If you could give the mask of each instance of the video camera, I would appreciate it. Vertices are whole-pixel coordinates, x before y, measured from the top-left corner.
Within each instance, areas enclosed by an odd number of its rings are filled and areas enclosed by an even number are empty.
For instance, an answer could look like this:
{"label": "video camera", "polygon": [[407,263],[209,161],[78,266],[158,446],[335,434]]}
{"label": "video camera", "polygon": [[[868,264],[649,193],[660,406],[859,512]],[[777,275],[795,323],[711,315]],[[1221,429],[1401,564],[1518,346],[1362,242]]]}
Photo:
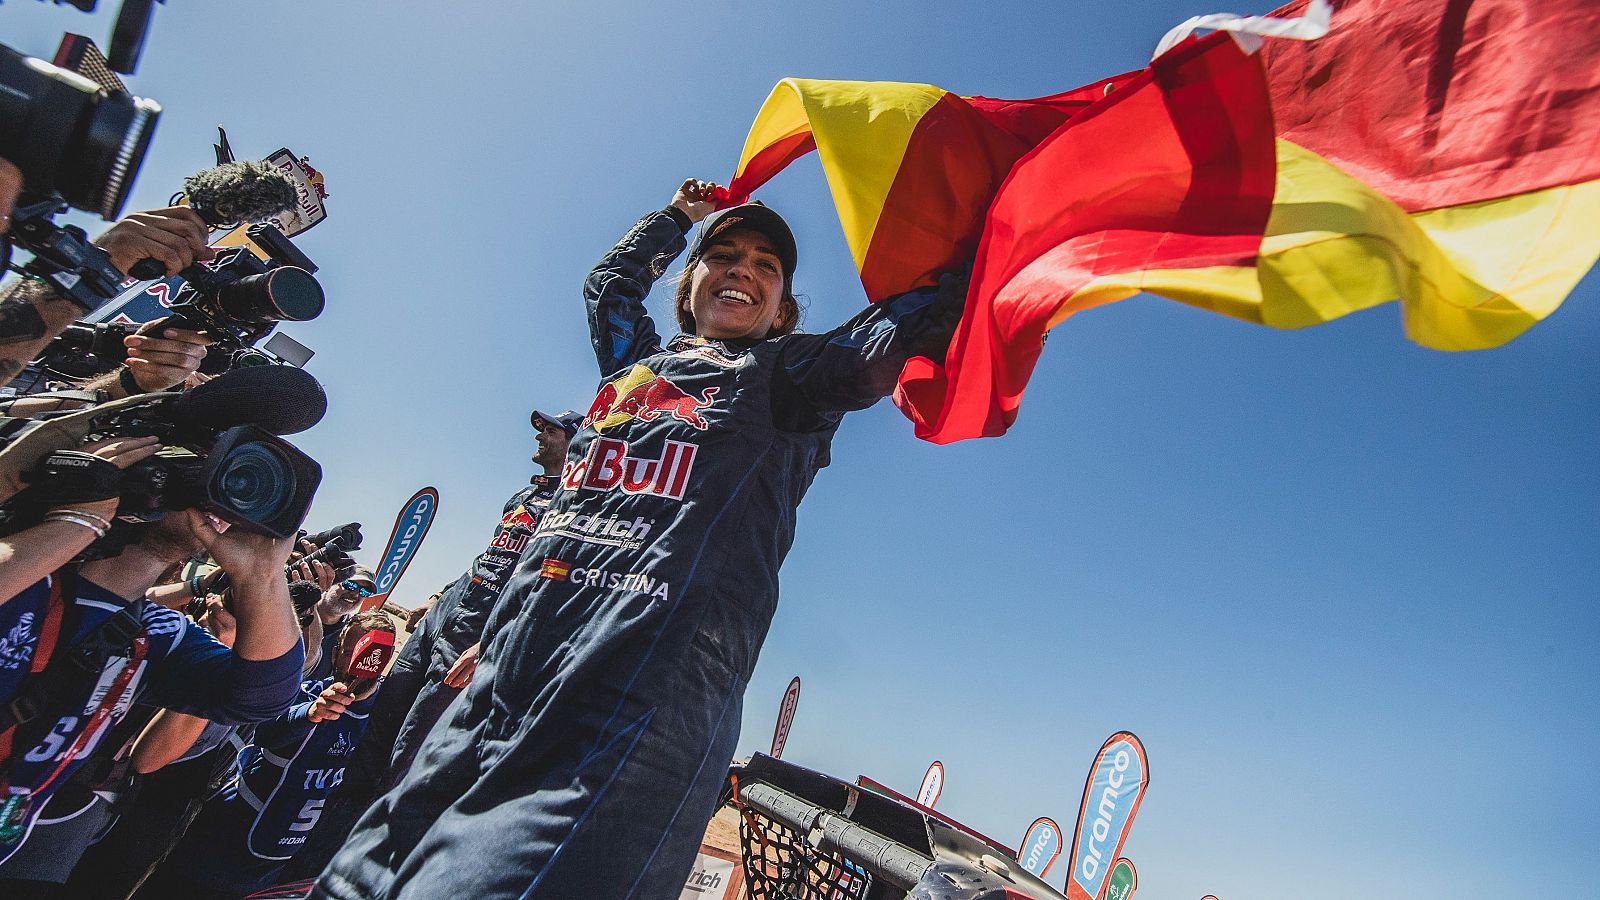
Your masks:
{"label": "video camera", "polygon": [[215,342],[200,370],[211,375],[237,367],[272,363],[272,358],[252,348],[281,321],[308,321],[320,315],[326,303],[323,290],[312,274],[319,268],[273,224],[257,224],[246,229],[246,236],[269,257],[264,261],[246,247],[224,248],[214,262],[194,264],[179,273],[184,280],[171,304],[171,314],[155,327],[114,323],[78,323],[63,330],[40,355],[41,364],[70,378],[83,378],[112,371],[127,358],[122,338],[139,330],[169,326],[206,332]]}
{"label": "video camera", "polygon": [[[326,409],[326,398],[313,376],[292,367],[274,366],[234,370],[183,394],[140,395],[65,414],[56,414],[4,430],[11,437],[0,451],[0,475],[13,475],[28,486],[0,507],[0,535],[36,525],[49,508],[82,496],[102,496],[111,487],[120,499],[111,534],[92,545],[89,552],[100,557],[114,555],[137,534],[129,527],[158,520],[168,511],[195,508],[212,514],[235,527],[278,537],[293,536],[306,515],[321,477],[320,465],[278,435],[297,433],[318,422]],[[155,435],[164,447],[155,456],[121,471],[86,460],[75,448],[88,440]]]}

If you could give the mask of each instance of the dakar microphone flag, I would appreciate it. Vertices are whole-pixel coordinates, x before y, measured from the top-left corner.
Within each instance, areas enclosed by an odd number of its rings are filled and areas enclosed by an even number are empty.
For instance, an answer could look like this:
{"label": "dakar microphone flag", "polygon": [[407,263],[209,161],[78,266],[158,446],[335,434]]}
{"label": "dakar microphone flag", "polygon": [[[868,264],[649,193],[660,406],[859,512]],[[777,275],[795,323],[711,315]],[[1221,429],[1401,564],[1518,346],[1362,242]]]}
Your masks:
{"label": "dakar microphone flag", "polygon": [[[1590,0],[1343,0],[1318,40],[1268,39],[1264,46],[1223,31],[1182,41],[1144,68],[1049,97],[1014,101],[959,96],[932,85],[787,79],[777,86],[755,119],[725,200],[740,201],[794,159],[816,149],[869,300],[933,283],[934,275],[975,260],[965,314],[945,360],[912,359],[894,396],[922,438],[938,442],[1003,433],[1012,423],[1047,330],[1078,312],[1144,291],[1273,328],[1300,328],[1396,300],[1407,336],[1423,346],[1448,351],[1503,345],[1554,311],[1600,252],[1600,65],[1600,5]],[[1272,14],[1278,20],[1301,16],[1308,2],[1300,0]]]}
{"label": "dakar microphone flag", "polygon": [[1118,732],[1107,739],[1097,755],[1089,773],[1071,847],[1071,865],[1066,884],[1068,900],[1100,900],[1106,889],[1111,872],[1128,834],[1149,782],[1148,762],[1142,743],[1130,732]]}

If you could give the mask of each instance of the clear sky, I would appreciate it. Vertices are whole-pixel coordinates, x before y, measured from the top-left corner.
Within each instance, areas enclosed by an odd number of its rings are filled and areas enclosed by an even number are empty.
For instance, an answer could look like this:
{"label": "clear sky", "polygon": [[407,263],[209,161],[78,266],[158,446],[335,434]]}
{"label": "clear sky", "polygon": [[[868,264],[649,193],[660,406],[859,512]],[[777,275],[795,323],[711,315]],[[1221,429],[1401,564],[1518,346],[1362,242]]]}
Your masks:
{"label": "clear sky", "polygon": [[[1590,896],[1599,864],[1600,622],[1600,279],[1592,274],[1551,318],[1502,350],[1448,355],[1408,344],[1392,306],[1305,331],[1280,333],[1145,296],[1086,313],[1054,331],[1011,435],[941,448],[922,443],[888,402],[848,419],[802,511],[777,617],[748,696],[741,752],[766,748],[784,685],[798,672],[805,686],[786,758],[843,777],[864,773],[911,793],[934,757],[948,768],[940,809],[1010,844],[1038,814],[1071,826],[1092,754],[1118,728],[1141,735],[1153,778],[1127,845],[1147,900],[1376,897],[1473,898]],[[328,387],[330,413],[297,440],[327,471],[311,526],[361,519],[375,558],[399,505],[423,483],[441,489],[441,515],[395,598],[410,606],[459,573],[484,546],[504,499],[531,475],[529,409],[587,408],[597,379],[578,294],[584,273],[640,213],[664,205],[684,176],[726,179],[761,100],[782,76],[931,82],[968,95],[1036,97],[1141,66],[1169,26],[1219,7],[1203,0],[1088,2],[588,2],[174,2],[157,8],[134,89],[167,108],[129,209],[162,205],[184,176],[210,164],[214,125],[224,123],[241,157],[289,146],[326,173],[330,217],[298,243],[321,267],[328,312],[286,331],[318,351],[309,368]],[[811,328],[831,327],[865,301],[814,158],[781,174],[761,195],[796,224]],[[65,29],[105,40],[117,3],[94,15],[25,0],[0,5],[0,40],[47,59]]]}

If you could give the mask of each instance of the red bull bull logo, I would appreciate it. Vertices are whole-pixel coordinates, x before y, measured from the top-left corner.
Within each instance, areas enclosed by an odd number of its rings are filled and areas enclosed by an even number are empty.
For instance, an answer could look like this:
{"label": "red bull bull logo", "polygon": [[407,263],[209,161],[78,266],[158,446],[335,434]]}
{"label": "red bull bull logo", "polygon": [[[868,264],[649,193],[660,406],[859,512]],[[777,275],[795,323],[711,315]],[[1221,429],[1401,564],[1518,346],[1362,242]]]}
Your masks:
{"label": "red bull bull logo", "polygon": [[608,491],[621,489],[625,494],[658,496],[676,500],[683,499],[698,449],[695,445],[668,440],[659,460],[629,455],[629,442],[607,438],[596,438],[583,458],[565,465],[562,478],[564,487],[574,490]]}
{"label": "red bull bull logo", "polygon": [[537,518],[529,511],[525,505],[520,504],[512,512],[504,516],[500,524],[501,529],[508,529],[520,527],[531,531],[537,526]]}
{"label": "red bull bull logo", "polygon": [[710,386],[698,398],[679,388],[673,381],[640,364],[635,364],[625,375],[604,385],[592,404],[585,421],[599,433],[636,418],[643,422],[652,422],[664,414],[703,432],[709,426],[701,411],[709,408],[719,388]]}

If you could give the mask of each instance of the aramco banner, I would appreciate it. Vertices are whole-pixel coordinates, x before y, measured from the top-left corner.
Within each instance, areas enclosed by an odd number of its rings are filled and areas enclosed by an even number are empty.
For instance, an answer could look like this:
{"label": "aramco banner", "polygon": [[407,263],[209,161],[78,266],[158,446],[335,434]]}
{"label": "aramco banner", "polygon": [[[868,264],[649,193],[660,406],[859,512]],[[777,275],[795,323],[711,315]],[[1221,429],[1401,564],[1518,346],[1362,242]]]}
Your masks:
{"label": "aramco banner", "polygon": [[1147,758],[1141,742],[1131,732],[1118,732],[1110,737],[1099,751],[1089,774],[1072,844],[1071,869],[1066,883],[1068,900],[1102,900],[1115,861],[1125,841],[1149,780]]}
{"label": "aramco banner", "polygon": [[931,809],[935,807],[941,793],[944,779],[944,768],[941,761],[935,760],[929,767],[925,774],[917,795],[917,803],[927,808]]}
{"label": "aramco banner", "polygon": [[435,516],[439,500],[438,490],[432,487],[425,487],[417,492],[401,509],[383,554],[375,568],[376,594],[363,600],[362,609],[367,610],[379,608],[393,591],[428,531]]}
{"label": "aramco banner", "polygon": [[1019,847],[1018,862],[1031,874],[1042,879],[1060,855],[1064,844],[1060,826],[1050,817],[1040,817],[1030,825]]}
{"label": "aramco banner", "polygon": [[777,719],[769,755],[775,758],[781,758],[797,709],[798,701],[800,695],[801,681],[797,674],[791,681],[783,697]]}

